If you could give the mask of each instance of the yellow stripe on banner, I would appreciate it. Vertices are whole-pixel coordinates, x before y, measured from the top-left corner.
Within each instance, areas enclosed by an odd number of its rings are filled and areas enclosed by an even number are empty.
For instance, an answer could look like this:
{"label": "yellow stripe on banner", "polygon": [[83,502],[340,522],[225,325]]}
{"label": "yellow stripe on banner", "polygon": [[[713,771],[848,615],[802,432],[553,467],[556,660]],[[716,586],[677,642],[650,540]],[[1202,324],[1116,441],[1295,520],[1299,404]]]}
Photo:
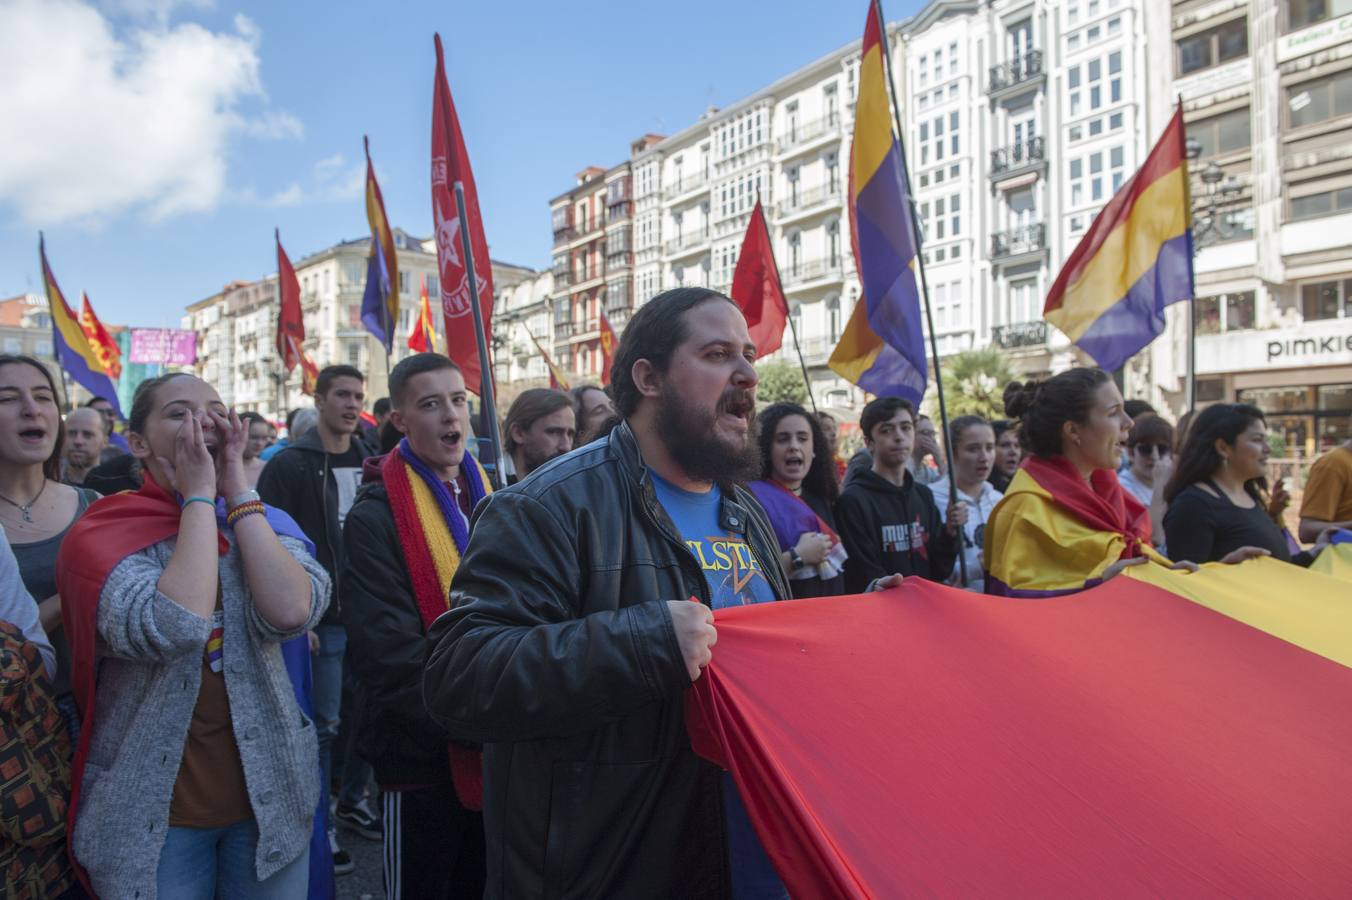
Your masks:
{"label": "yellow stripe on banner", "polygon": [[1114,228],[1076,281],[1067,287],[1060,308],[1047,314],[1046,319],[1075,341],[1106,311],[1125,297],[1130,289],[1156,262],[1163,242],[1183,234],[1187,227],[1187,191],[1182,166],[1150,184],[1137,199],[1128,217]]}
{"label": "yellow stripe on banner", "polygon": [[860,297],[828,362],[828,367],[853,384],[858,384],[860,379],[872,366],[883,348],[883,341],[872,331],[867,318],[867,303]]}
{"label": "yellow stripe on banner", "polygon": [[54,324],[68,348],[82,358],[92,373],[99,374],[106,374],[106,370],[90,345],[88,337],[75,318],[57,288],[49,283],[47,287],[49,309]]}
{"label": "yellow stripe on banner", "polygon": [[880,166],[894,143],[891,115],[881,48],[875,45],[863,58],[860,68],[860,80],[853,137],[852,157],[854,190],[857,196]]}
{"label": "yellow stripe on banner", "polygon": [[1125,575],[1168,591],[1352,669],[1352,587],[1347,580],[1263,557],[1237,565],[1207,564],[1198,573],[1190,574],[1151,564],[1127,569]]}

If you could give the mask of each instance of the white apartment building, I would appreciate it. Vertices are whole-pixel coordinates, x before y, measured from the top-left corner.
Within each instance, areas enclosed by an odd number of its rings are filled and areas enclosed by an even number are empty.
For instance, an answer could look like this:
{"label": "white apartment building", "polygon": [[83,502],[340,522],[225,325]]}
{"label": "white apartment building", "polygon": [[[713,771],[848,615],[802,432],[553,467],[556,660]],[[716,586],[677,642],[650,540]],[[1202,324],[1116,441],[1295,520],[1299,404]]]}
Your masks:
{"label": "white apartment building", "polygon": [[554,290],[553,272],[538,272],[525,268],[494,262],[493,351],[496,383],[503,395],[498,404],[505,409],[516,392],[531,387],[548,386],[549,372],[532,339],[537,339],[541,347],[550,348],[552,340],[551,317],[551,296]]}
{"label": "white apartment building", "polygon": [[[1097,212],[1143,160],[1174,104],[1166,80],[1152,77],[1147,50],[1151,28],[1168,38],[1167,10],[1141,0],[932,0],[914,18],[886,28],[913,193],[924,232],[927,279],[940,355],[993,343],[1010,352],[1020,370],[1038,374],[1069,365],[1076,357],[1068,342],[1040,318],[1043,300],[1060,267]],[[724,109],[711,109],[694,124],[661,141],[647,137],[631,146],[635,303],[675,285],[700,285],[728,291],[750,211],[759,196],[766,211],[787,299],[819,405],[855,406],[862,395],[825,366],[860,293],[850,241],[848,170],[859,62],[857,41],[802,68]],[[776,357],[796,363],[790,335]]]}
{"label": "white apartment building", "polygon": [[[1184,104],[1189,133],[1200,153],[1192,168],[1197,259],[1197,393],[1199,401],[1253,402],[1269,415],[1269,428],[1280,435],[1278,454],[1311,456],[1352,436],[1352,3],[1340,0],[1177,0],[1170,4],[1170,72]],[[1203,174],[1214,164],[1209,183]]]}
{"label": "white apartment building", "polygon": [[[301,302],[306,335],[303,348],[319,368],[334,364],[351,364],[366,373],[368,405],[387,394],[387,368],[410,354],[406,342],[419,310],[421,286],[425,281],[430,298],[439,296],[438,270],[434,239],[417,239],[395,228],[400,313],[390,357],[361,321],[362,296],[365,288],[369,237],[342,242],[295,260],[294,266],[301,288]],[[189,307],[181,325],[198,332],[198,359],[194,371],[217,388],[224,402],[242,411],[255,411],[274,420],[284,419],[286,410],[308,403],[300,390],[301,374],[299,366],[287,375],[282,369],[274,346],[279,305],[275,272],[259,280],[233,282],[218,293]],[[493,262],[495,289],[499,296],[516,285],[529,270]],[[434,299],[433,313],[440,342],[444,340],[444,328]]]}

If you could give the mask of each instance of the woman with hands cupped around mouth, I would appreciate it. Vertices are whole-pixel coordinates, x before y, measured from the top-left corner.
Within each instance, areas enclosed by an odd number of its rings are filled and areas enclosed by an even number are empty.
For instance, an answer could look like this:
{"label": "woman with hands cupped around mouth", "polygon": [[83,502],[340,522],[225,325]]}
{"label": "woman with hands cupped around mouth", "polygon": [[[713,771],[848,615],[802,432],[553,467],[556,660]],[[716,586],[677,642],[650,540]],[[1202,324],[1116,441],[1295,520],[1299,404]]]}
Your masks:
{"label": "woman with hands cupped around mouth", "polygon": [[96,501],[64,542],[58,566],[65,622],[72,646],[72,686],[84,721],[72,776],[72,850],[93,891],[98,895],[284,897],[305,895],[311,832],[319,791],[315,727],[298,705],[280,644],[311,629],[328,603],[329,581],[292,519],[263,505],[249,488],[243,457],[247,430],[210,385],[188,374],[171,374],[143,382],[132,404],[128,439],[147,476],[141,489]]}

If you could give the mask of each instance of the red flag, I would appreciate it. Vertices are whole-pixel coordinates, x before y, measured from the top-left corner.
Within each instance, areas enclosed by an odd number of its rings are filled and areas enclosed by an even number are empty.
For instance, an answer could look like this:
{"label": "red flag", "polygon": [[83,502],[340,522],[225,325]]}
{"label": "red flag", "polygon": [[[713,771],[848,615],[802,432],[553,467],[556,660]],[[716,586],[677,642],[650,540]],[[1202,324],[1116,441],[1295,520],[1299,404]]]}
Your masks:
{"label": "red flag", "polygon": [[615,333],[603,311],[599,318],[600,328],[600,336],[599,343],[602,354],[601,382],[603,386],[609,385],[611,380],[610,372],[618,341]]}
{"label": "red flag", "polygon": [[427,289],[425,276],[420,276],[421,296],[418,319],[410,333],[407,344],[410,349],[421,353],[435,351],[436,337]]}
{"label": "red flag", "polygon": [[775,262],[768,228],[759,199],[753,210],[739,255],[731,287],[732,298],[746,318],[751,338],[757,348],[757,358],[762,358],[780,348],[788,315],[788,309]]}
{"label": "red flag", "polygon": [[[461,229],[468,229],[477,283],[485,346],[491,345],[490,325],[493,299],[490,262],[474,180],[459,122],[445,75],[442,42],[435,35],[436,63],[432,133],[431,188],[440,276],[441,304],[443,312],[448,354],[462,369],[467,386],[477,394],[480,389],[481,369],[471,307],[471,294],[463,253]],[[463,187],[467,221],[460,221],[455,198],[455,187],[458,183]]]}
{"label": "red flag", "polygon": [[116,341],[97,317],[87,296],[82,291],[82,307],[80,317],[80,326],[88,339],[90,347],[109,376],[115,381],[119,378],[122,370],[121,359],[121,350]]}
{"label": "red flag", "polygon": [[280,308],[276,338],[276,348],[284,366],[289,373],[302,359],[301,347],[305,334],[300,298],[300,285],[291,263],[280,242],[279,231],[275,231],[277,249]]}

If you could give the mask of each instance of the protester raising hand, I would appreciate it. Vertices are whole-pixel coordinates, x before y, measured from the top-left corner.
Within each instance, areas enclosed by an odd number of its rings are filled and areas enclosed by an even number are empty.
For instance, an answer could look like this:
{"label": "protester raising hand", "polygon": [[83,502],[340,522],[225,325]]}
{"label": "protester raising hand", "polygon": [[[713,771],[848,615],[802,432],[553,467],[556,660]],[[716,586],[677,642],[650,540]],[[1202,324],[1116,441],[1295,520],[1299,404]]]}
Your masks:
{"label": "protester raising hand", "polygon": [[244,463],[244,453],[248,438],[248,429],[232,408],[225,415],[214,409],[207,409],[207,415],[213,424],[218,440],[219,475],[218,480],[218,493],[228,499],[250,489]]}
{"label": "protester raising hand", "polygon": [[156,458],[170,487],[183,497],[203,497],[214,498],[217,477],[214,462],[206,440],[206,431],[199,416],[181,408],[171,415],[179,414],[182,418],[172,444],[172,459],[160,454]]}

